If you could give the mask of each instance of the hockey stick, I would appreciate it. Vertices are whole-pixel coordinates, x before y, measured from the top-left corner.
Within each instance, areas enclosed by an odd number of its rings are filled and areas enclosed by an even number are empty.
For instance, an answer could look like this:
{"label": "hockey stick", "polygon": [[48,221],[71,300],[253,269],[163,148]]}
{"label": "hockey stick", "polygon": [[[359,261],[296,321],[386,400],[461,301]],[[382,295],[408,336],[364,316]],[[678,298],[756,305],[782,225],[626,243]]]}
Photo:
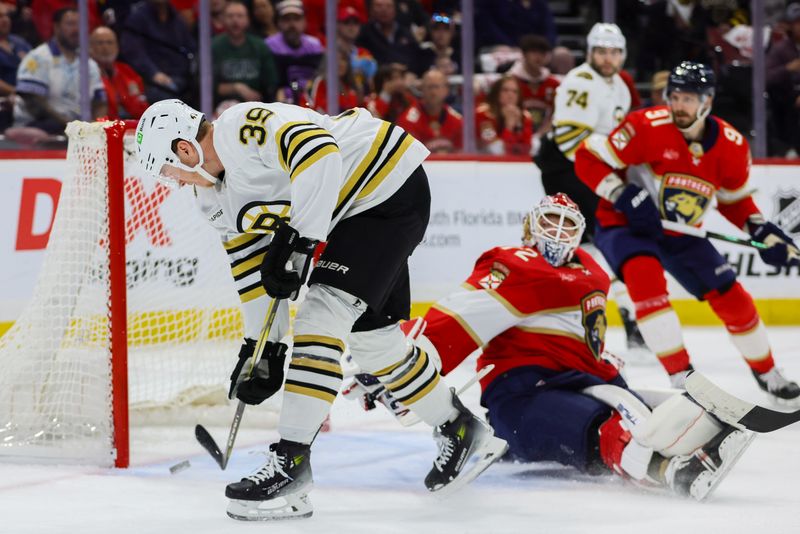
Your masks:
{"label": "hockey stick", "polygon": [[771,432],[800,421],[800,410],[789,412],[784,412],[773,410],[745,401],[734,396],[720,388],[699,372],[695,371],[688,375],[685,384],[686,390],[690,397],[705,409],[723,422],[739,428],[743,428],[761,433]]}
{"label": "hockey stick", "polygon": [[[494,364],[488,364],[482,368],[457,390],[455,395],[460,395],[493,370],[495,366]],[[411,426],[417,424],[421,419],[416,415],[410,412],[401,422],[404,426]]]}
{"label": "hockey stick", "polygon": [[766,249],[770,247],[763,243],[750,239],[737,237],[731,235],[723,234],[667,220],[661,220],[663,229],[687,235],[704,238],[712,238],[758,249]]}
{"label": "hockey stick", "polygon": [[[224,454],[206,428],[198,423],[195,428],[195,437],[200,444],[212,457],[218,464],[222,470],[225,470],[231,455],[246,405],[243,401],[239,401],[237,407],[230,429]],[[258,357],[261,353],[269,335],[276,316],[280,301],[277,299],[272,299],[268,309],[264,325],[262,328],[257,345],[253,353],[251,367],[249,371],[248,376],[254,371]]]}

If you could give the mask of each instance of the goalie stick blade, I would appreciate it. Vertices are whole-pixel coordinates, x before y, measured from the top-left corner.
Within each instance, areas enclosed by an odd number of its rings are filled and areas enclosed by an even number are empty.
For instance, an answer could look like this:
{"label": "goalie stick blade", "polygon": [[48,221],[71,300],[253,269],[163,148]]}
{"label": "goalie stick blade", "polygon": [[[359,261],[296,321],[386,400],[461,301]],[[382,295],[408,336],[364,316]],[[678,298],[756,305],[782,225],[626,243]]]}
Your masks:
{"label": "goalie stick blade", "polygon": [[224,470],[224,457],[219,447],[210,434],[202,425],[198,424],[195,428],[195,436],[200,445],[208,452],[220,467],[220,468]]}
{"label": "goalie stick blade", "polygon": [[720,388],[699,372],[695,371],[688,376],[685,385],[688,395],[709,412],[727,424],[760,433],[768,433],[800,421],[800,410],[792,412],[782,412],[765,408],[738,398]]}

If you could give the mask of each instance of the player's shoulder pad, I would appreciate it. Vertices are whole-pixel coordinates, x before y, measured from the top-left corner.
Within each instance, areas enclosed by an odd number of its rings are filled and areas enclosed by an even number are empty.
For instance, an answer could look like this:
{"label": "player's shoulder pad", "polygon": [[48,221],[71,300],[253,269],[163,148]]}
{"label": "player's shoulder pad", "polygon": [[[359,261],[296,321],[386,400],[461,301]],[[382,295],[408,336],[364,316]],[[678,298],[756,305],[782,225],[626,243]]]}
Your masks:
{"label": "player's shoulder pad", "polygon": [[598,79],[598,76],[588,64],[584,63],[570,70],[561,82],[560,86],[587,86],[594,85]]}
{"label": "player's shoulder pad", "polygon": [[718,124],[719,132],[716,142],[721,144],[730,150],[744,150],[749,152],[749,146],[745,137],[733,126],[722,118],[712,115],[709,117]]}

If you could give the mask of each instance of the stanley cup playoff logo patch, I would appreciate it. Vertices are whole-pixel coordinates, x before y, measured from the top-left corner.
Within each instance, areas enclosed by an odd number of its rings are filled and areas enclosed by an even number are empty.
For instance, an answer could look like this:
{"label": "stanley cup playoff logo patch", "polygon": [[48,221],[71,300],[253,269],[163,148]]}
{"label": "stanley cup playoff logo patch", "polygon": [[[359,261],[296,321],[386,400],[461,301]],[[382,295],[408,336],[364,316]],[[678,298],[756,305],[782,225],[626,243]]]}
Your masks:
{"label": "stanley cup playoff logo patch", "polygon": [[796,190],[793,189],[789,190],[779,190],[774,197],[775,205],[775,211],[774,222],[780,226],[784,231],[794,237],[800,237],[800,193]]}

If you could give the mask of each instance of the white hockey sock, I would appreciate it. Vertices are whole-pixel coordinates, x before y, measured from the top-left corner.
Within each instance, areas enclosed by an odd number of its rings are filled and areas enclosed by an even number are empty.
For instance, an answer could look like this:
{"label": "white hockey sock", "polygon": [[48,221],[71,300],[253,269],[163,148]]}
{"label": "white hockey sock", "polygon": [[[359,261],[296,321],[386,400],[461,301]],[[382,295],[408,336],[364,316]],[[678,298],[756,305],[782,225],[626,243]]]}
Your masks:
{"label": "white hockey sock", "polygon": [[366,305],[355,306],[358,299],[342,291],[323,285],[312,285],[297,313],[291,362],[287,372],[278,431],[282,439],[307,444],[311,442],[328,414],[341,386],[342,378],[340,359],[345,347],[345,342],[354,322],[363,312]]}

